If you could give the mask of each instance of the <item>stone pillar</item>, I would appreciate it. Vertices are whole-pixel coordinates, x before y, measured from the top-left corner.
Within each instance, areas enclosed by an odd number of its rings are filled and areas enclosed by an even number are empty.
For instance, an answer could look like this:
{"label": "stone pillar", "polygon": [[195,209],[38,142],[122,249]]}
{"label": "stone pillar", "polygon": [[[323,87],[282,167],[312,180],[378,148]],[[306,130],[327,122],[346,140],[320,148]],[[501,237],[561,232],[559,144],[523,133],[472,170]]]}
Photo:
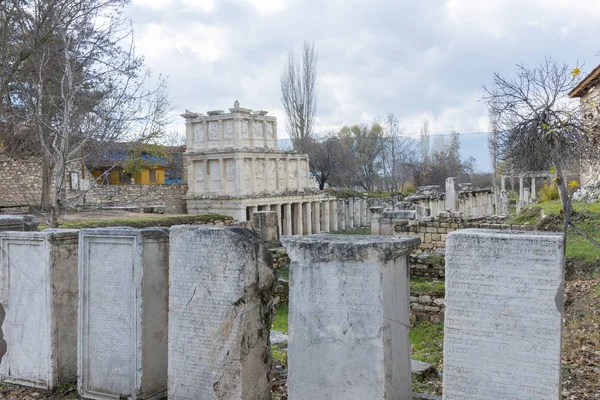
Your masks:
{"label": "stone pillar", "polygon": [[283,221],[282,216],[283,218],[282,211],[282,205],[280,204],[275,204],[277,205],[272,205],[272,209],[274,207],[277,215],[278,227],[278,235],[281,236],[283,235]]}
{"label": "stone pillar", "polygon": [[354,227],[357,229],[361,227],[361,207],[362,203],[361,198],[355,198],[354,201],[354,209],[353,213],[354,223]]}
{"label": "stone pillar", "polygon": [[531,203],[530,198],[530,189],[526,187],[523,190],[523,197],[524,201],[523,202],[523,206],[527,205]]}
{"label": "stone pillar", "polygon": [[354,228],[354,200],[351,198],[346,200],[346,229],[351,230],[355,229]]}
{"label": "stone pillar", "polygon": [[273,296],[275,277],[268,252],[257,237],[246,229],[237,227],[196,226],[182,225],[171,228],[169,287],[168,380],[168,398],[187,400],[206,399],[270,399],[272,358],[269,343],[269,333],[272,320]]}
{"label": "stone pillar", "polygon": [[303,204],[301,203],[295,203],[295,205],[294,209],[295,230],[294,235],[303,235],[303,230],[304,232],[303,225]]}
{"label": "stone pillar", "polygon": [[458,201],[456,189],[455,179],[454,177],[450,177],[446,179],[445,188],[445,207],[448,212],[458,212]]}
{"label": "stone pillar", "polygon": [[206,158],[202,161],[204,164],[204,190],[205,192],[209,192],[211,191],[210,184],[209,163],[209,162]]}
{"label": "stone pillar", "polygon": [[221,193],[225,193],[227,190],[227,181],[225,167],[225,160],[222,158],[219,159],[220,177],[220,189]]}
{"label": "stone pillar", "polygon": [[308,235],[312,234],[312,211],[311,202],[305,202],[304,204],[303,202],[304,210],[304,228],[303,233],[304,235]]}
{"label": "stone pillar", "polygon": [[501,177],[501,186],[500,190],[503,191],[505,191],[506,190],[505,185],[505,180],[506,178],[503,174]]}
{"label": "stone pillar", "polygon": [[167,396],[167,332],[169,306],[168,301],[169,285],[168,281],[169,267],[169,230],[161,228],[101,228],[80,230],[79,239],[79,266],[78,381],[79,394],[84,398],[102,399],[119,398],[144,399],[157,399]]}
{"label": "stone pillar", "polygon": [[292,208],[290,203],[286,203],[288,204],[284,204],[284,218],[283,235],[291,235],[293,234],[292,229]]}
{"label": "stone pillar", "polygon": [[32,215],[0,215],[0,231],[37,231],[38,227],[38,221],[36,216]]}
{"label": "stone pillar", "polygon": [[[551,399],[561,399],[561,337],[564,283],[564,259],[563,234],[553,233],[467,229],[450,232],[447,237],[446,250],[446,287],[445,302],[443,392],[446,399],[454,398]],[[486,282],[477,281],[477,276],[486,276]]]}
{"label": "stone pillar", "polygon": [[346,229],[346,214],[347,204],[345,200],[341,199],[337,200],[336,199],[337,204],[337,208],[338,230],[342,231]]}
{"label": "stone pillar", "polygon": [[381,233],[381,214],[383,210],[383,207],[378,206],[380,207],[371,207],[370,209],[372,217],[371,222],[371,235],[380,235]]}
{"label": "stone pillar", "polygon": [[330,232],[330,202],[331,201],[327,200],[322,202],[321,211],[321,219],[322,231],[327,233]]}
{"label": "stone pillar", "polygon": [[521,176],[519,178],[519,199],[517,203],[517,212],[519,212],[524,205],[524,178],[525,177]]}
{"label": "stone pillar", "polygon": [[259,211],[254,214],[252,218],[252,225],[254,230],[263,241],[268,242],[276,242],[279,240],[278,221],[277,213],[274,211]]}
{"label": "stone pillar", "polygon": [[320,221],[321,217],[320,202],[317,201],[312,203],[312,233],[317,234],[319,234],[321,231]]}
{"label": "stone pillar", "polygon": [[250,210],[249,221],[252,221],[253,217],[254,214],[259,211],[259,210],[258,206],[250,206]]}
{"label": "stone pillar", "polygon": [[0,381],[49,390],[54,390],[63,383],[77,380],[77,352],[78,234],[78,230],[52,230],[48,229],[41,232],[0,232],[0,275],[2,279],[0,290],[0,298],[2,317],[2,329],[0,333],[0,355],[2,359],[0,366]]}
{"label": "stone pillar", "polygon": [[505,216],[508,215],[508,208],[509,202],[507,192],[508,191],[504,190],[502,192],[501,190],[500,201],[500,208],[499,215]]}
{"label": "stone pillar", "polygon": [[338,210],[338,201],[336,200],[331,200],[330,205],[330,230],[334,232],[338,231],[338,216],[337,218]]}
{"label": "stone pillar", "polygon": [[289,399],[299,400],[328,399],[334,400],[359,399],[379,400],[388,399],[411,400],[411,380],[409,330],[409,275],[408,254],[420,244],[419,238],[409,237],[324,235],[314,235],[310,237],[296,238],[287,237],[282,240],[290,257],[289,363],[288,384]]}
{"label": "stone pillar", "polygon": [[364,227],[368,226],[367,215],[367,200],[366,198],[362,198],[360,202],[361,202],[361,213],[360,218],[361,222],[361,226]]}
{"label": "stone pillar", "polygon": [[530,204],[535,204],[536,202],[536,193],[537,195],[536,186],[536,180],[535,176],[532,176],[531,179],[531,187],[530,196],[531,196],[530,200]]}

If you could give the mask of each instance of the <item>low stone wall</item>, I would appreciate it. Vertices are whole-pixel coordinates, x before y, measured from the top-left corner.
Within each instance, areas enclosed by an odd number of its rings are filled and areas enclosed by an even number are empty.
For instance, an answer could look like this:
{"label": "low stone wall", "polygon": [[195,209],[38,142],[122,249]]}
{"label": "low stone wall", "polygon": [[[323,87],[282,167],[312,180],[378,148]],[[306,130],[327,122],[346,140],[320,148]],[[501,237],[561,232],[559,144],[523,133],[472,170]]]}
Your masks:
{"label": "low stone wall", "polygon": [[187,184],[150,184],[148,185],[107,185],[98,186],[91,189],[85,194],[85,207],[120,206],[120,207],[135,206],[140,207],[162,205],[166,207],[166,213],[175,214],[185,214],[187,211],[184,197],[187,191]]}
{"label": "low stone wall", "polygon": [[14,206],[20,206],[39,205],[41,201],[42,185],[42,169],[40,159],[32,157],[27,157],[16,159],[0,154],[0,193],[0,213],[3,208]]}
{"label": "low stone wall", "polygon": [[524,225],[497,223],[498,219],[486,218],[465,219],[446,217],[436,217],[434,221],[418,221],[398,220],[392,222],[394,235],[401,236],[415,236],[420,237],[421,241],[420,249],[424,249],[445,248],[446,238],[447,233],[460,229],[472,228],[510,230],[538,231],[536,225]]}
{"label": "low stone wall", "polygon": [[445,258],[443,253],[440,254],[436,253],[422,253],[416,254],[414,253],[409,256],[410,264],[410,277],[416,277],[427,278],[439,280],[444,280],[445,276]]}
{"label": "low stone wall", "polygon": [[410,296],[410,305],[411,321],[428,321],[434,323],[443,323],[445,314],[444,295],[442,294],[423,294],[416,296]]}

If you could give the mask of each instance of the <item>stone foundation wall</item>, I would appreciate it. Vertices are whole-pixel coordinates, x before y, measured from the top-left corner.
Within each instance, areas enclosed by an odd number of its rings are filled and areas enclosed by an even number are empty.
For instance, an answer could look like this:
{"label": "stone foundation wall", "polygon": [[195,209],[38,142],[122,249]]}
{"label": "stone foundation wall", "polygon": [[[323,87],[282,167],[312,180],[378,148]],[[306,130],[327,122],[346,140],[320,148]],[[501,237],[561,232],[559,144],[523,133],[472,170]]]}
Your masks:
{"label": "stone foundation wall", "polygon": [[133,206],[141,206],[139,207],[161,205],[166,206],[166,213],[173,214],[187,214],[186,203],[183,197],[187,191],[187,184],[151,184],[149,185],[115,185],[97,186],[89,190],[85,195],[85,207],[120,206],[120,207]]}
{"label": "stone foundation wall", "polygon": [[393,221],[393,227],[394,235],[401,236],[415,236],[420,237],[421,241],[420,249],[424,249],[445,248],[446,238],[447,233],[460,229],[473,228],[508,230],[538,231],[536,225],[524,225],[497,223],[493,220],[484,218],[476,219],[443,218],[437,217],[435,220],[430,222],[401,220]]}
{"label": "stone foundation wall", "polygon": [[445,314],[444,295],[442,294],[423,294],[416,296],[410,296],[410,317],[411,321],[428,321],[434,323],[443,323]]}
{"label": "stone foundation wall", "polygon": [[416,254],[414,253],[409,256],[410,264],[410,277],[416,277],[427,278],[439,280],[444,280],[445,276],[445,259],[444,254],[430,253],[424,253]]}
{"label": "stone foundation wall", "polygon": [[42,169],[40,160],[33,157],[28,157],[16,159],[0,154],[0,211],[5,207],[31,205],[39,205],[41,201],[42,183]]}

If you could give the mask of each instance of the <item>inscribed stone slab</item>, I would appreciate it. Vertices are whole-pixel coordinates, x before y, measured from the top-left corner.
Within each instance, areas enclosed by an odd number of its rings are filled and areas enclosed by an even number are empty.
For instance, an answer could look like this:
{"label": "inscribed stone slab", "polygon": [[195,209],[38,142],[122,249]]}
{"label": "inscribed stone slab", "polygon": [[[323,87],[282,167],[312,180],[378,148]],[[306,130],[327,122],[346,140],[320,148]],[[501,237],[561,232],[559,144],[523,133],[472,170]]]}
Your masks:
{"label": "inscribed stone slab", "polygon": [[288,389],[290,400],[325,399],[329,400],[368,399],[411,400],[409,324],[409,272],[407,256],[421,241],[417,238],[381,236],[332,235],[323,234],[304,237],[283,237],[282,241],[291,259],[290,282]]}
{"label": "inscribed stone slab", "polygon": [[467,229],[448,233],[446,247],[446,282],[444,352],[444,378],[443,387],[444,399],[482,399],[543,400],[560,398],[561,335],[563,302],[563,265],[564,251],[562,234],[474,229]]}
{"label": "inscribed stone slab", "polygon": [[166,396],[167,379],[168,261],[168,230],[160,228],[147,228],[139,230],[131,228],[105,228],[101,229],[85,229],[80,232],[80,258],[79,263],[80,285],[78,330],[79,334],[79,347],[78,351],[79,377],[78,388],[82,397],[92,399],[119,399],[121,395],[131,399],[158,399]]}
{"label": "inscribed stone slab", "polygon": [[170,260],[169,329],[169,400],[270,400],[270,376],[272,361],[269,343],[269,333],[272,317],[272,294],[275,281],[270,255],[255,234],[249,230],[236,227],[189,226],[173,226],[171,230]]}
{"label": "inscribed stone slab", "polygon": [[40,232],[0,232],[0,306],[4,319],[2,326],[3,341],[0,373],[2,381],[49,390],[53,390],[61,384],[75,379],[77,375],[76,353],[77,299],[77,230],[47,230]]}

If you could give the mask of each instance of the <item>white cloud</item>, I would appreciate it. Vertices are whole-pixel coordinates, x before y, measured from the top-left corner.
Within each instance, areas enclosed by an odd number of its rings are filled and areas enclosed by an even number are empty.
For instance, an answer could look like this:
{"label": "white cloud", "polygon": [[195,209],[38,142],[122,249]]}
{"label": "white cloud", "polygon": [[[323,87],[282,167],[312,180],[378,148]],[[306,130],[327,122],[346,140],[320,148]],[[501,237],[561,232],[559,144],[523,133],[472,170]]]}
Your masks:
{"label": "white cloud", "polygon": [[264,15],[280,12],[286,7],[287,0],[236,0],[237,3],[243,4],[247,4],[254,8],[259,14]]}
{"label": "white cloud", "polygon": [[170,27],[163,24],[151,23],[145,26],[139,34],[136,39],[138,50],[148,58],[160,60],[168,56],[177,57],[192,57],[200,62],[211,63],[226,57],[228,53],[228,32],[226,28],[195,23],[181,24],[175,31]]}
{"label": "white cloud", "polygon": [[[131,10],[139,52],[146,56],[147,64],[153,71],[170,76],[172,101],[176,108],[204,112],[211,109],[227,109],[237,98],[244,107],[267,110],[279,119],[279,137],[286,137],[284,116],[279,94],[279,77],[288,52],[299,48],[305,38],[315,41],[319,56],[317,130],[321,131],[373,120],[392,111],[403,123],[407,132],[417,132],[425,117],[429,120],[432,133],[446,133],[452,129],[467,133],[487,130],[487,109],[481,101],[482,85],[490,83],[494,71],[510,77],[517,62],[533,67],[547,56],[552,56],[562,62],[587,61],[586,70],[591,70],[600,60],[594,56],[600,49],[597,39],[600,35],[600,1],[538,0],[440,0],[424,3],[411,0],[331,0],[326,2],[314,0],[134,0]],[[176,121],[183,132],[182,120]]]}

